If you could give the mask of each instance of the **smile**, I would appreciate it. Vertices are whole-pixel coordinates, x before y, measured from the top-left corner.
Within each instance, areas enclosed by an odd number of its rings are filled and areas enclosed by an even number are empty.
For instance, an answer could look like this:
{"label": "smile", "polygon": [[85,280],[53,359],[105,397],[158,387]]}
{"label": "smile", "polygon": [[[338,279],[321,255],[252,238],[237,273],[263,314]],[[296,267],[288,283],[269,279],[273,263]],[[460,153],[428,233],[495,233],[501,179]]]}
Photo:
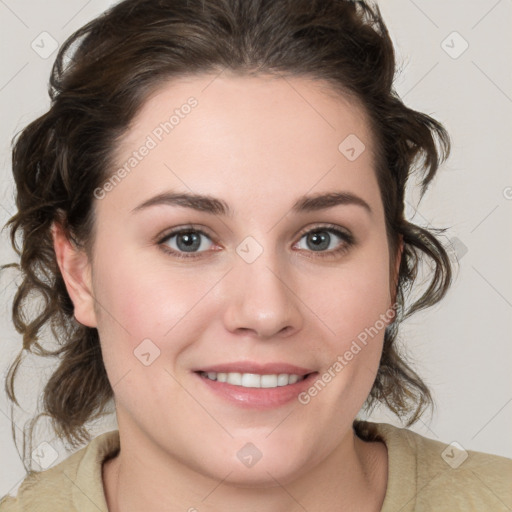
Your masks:
{"label": "smile", "polygon": [[[245,364],[250,368],[240,368],[241,364],[236,363],[232,365],[225,365],[217,370],[213,368],[198,370],[194,372],[206,390],[221,400],[232,404],[238,407],[263,410],[279,407],[296,401],[299,394],[310,386],[318,376],[318,372],[283,364],[265,365]],[[237,368],[226,368],[226,366],[234,366]]]}
{"label": "smile", "polygon": [[231,372],[227,373],[223,372],[200,372],[201,376],[210,380],[248,388],[275,388],[294,384],[305,379],[306,375],[288,374],[284,373],[278,374],[266,374],[262,375],[253,373],[245,373]]}

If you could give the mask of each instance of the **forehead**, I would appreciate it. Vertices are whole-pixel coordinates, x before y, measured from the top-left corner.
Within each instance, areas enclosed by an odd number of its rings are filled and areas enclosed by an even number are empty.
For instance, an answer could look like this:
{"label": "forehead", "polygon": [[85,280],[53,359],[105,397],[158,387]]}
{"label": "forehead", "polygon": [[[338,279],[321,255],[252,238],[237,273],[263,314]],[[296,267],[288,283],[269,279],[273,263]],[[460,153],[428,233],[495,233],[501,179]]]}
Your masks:
{"label": "forehead", "polygon": [[[272,136],[276,136],[281,127],[286,129],[280,132],[281,139],[298,134],[300,130],[306,130],[311,137],[317,134],[323,138],[330,131],[335,141],[350,128],[361,139],[365,141],[367,149],[372,150],[374,145],[370,142],[370,129],[368,117],[362,103],[355,95],[336,91],[328,82],[307,77],[295,76],[258,75],[254,76],[230,74],[226,72],[219,75],[207,74],[186,76],[160,84],[146,100],[133,120],[120,148],[131,145],[142,135],[152,132],[171,118],[174,112],[180,117],[172,122],[183,125],[172,134],[174,139],[188,125],[196,131],[198,136],[219,137],[226,134],[230,127],[235,126],[251,131],[252,135],[258,126]],[[198,104],[193,109],[185,108],[191,97]],[[223,131],[215,133],[207,132],[212,126]],[[191,118],[185,123],[180,122],[187,117]],[[241,138],[245,132],[236,134]]]}
{"label": "forehead", "polygon": [[155,192],[166,183],[171,187],[185,188],[204,193],[250,190],[251,196],[269,188],[283,192],[300,189],[304,194],[318,183],[322,190],[341,185],[359,189],[375,181],[372,136],[364,109],[355,98],[337,92],[325,82],[303,77],[239,76],[222,73],[218,75],[202,75],[185,77],[162,84],[145,102],[122,139],[115,154],[116,166],[126,165],[132,154],[144,145],[152,146],[137,163],[123,187],[138,195]]}

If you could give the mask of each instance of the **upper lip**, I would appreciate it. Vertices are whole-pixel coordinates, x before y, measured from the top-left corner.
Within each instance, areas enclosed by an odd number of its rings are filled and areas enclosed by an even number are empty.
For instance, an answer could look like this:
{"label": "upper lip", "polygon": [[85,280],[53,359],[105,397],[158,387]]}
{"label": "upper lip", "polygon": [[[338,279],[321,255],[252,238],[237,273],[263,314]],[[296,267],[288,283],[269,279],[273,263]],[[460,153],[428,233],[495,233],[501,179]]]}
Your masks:
{"label": "upper lip", "polygon": [[223,363],[199,368],[194,371],[201,372],[234,373],[247,373],[264,375],[279,374],[293,374],[302,376],[315,372],[313,370],[286,363],[274,362],[276,363],[266,363],[246,362],[239,362]]}

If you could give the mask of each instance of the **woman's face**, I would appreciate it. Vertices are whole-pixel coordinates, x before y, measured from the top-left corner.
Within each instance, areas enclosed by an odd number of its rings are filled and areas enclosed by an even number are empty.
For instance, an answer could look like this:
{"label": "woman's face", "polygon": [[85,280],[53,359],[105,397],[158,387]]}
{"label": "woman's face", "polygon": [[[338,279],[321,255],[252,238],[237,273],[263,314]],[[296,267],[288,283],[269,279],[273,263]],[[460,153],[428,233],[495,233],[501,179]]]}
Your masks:
{"label": "woman's face", "polygon": [[334,450],[348,450],[353,444],[352,423],[369,393],[379,365],[385,326],[391,319],[390,264],[382,202],[374,169],[371,134],[362,111],[353,103],[326,91],[326,85],[301,78],[237,77],[202,75],[167,84],[147,101],[122,140],[116,154],[116,178],[95,193],[96,229],[92,265],[92,299],[75,308],[78,320],[98,328],[106,370],[114,391],[121,438],[135,445],[142,462],[151,456],[220,479],[257,483],[294,478],[328,457]]}

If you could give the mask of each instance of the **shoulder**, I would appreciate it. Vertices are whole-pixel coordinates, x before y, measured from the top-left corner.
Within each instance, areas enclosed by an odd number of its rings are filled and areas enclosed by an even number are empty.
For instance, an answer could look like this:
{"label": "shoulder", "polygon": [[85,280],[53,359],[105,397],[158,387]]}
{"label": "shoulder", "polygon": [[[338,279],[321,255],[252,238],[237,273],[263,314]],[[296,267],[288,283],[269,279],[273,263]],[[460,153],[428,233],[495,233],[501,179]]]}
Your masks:
{"label": "shoulder", "polygon": [[29,473],[18,490],[16,497],[4,496],[0,501],[0,512],[36,511],[43,512],[69,512],[78,510],[86,512],[91,511],[107,511],[103,489],[102,472],[102,464],[105,459],[115,454],[119,448],[119,435],[117,430],[102,434],[94,439],[85,447],[74,453],[57,465],[44,471]]}
{"label": "shoulder", "polygon": [[380,440],[385,442],[388,452],[388,485],[382,512],[399,509],[403,512],[410,510],[428,510],[445,511],[462,510],[471,511],[482,510],[505,511],[512,507],[512,459],[465,449],[459,443],[445,443],[425,437],[408,429],[396,427],[386,423],[376,423],[355,421],[354,427],[359,436],[369,441]]}

